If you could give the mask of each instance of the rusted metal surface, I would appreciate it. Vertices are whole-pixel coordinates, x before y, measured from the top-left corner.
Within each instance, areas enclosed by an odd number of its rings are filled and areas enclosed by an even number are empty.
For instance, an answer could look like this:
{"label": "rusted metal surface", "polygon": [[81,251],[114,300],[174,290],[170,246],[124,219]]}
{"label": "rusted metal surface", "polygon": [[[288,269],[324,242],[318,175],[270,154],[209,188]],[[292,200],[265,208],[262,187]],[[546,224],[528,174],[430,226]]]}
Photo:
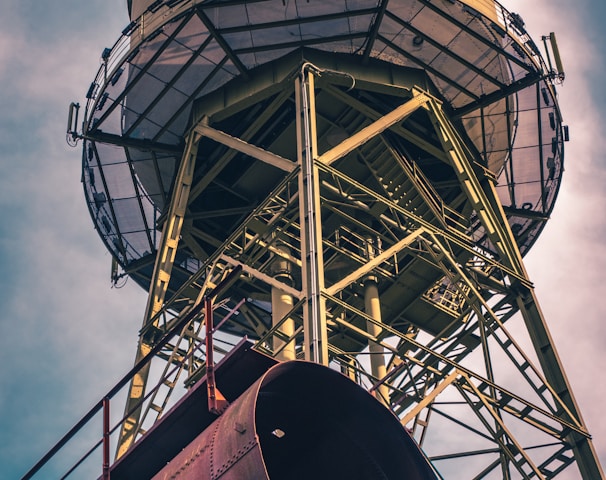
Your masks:
{"label": "rusted metal surface", "polygon": [[246,393],[228,407],[226,411],[209,427],[203,432],[152,479],[163,480],[174,479],[185,480],[248,479],[263,480],[269,478],[265,469],[259,441],[255,431],[254,422],[255,406],[259,382],[256,382]]}
{"label": "rusted metal surface", "polygon": [[102,441],[103,447],[103,454],[102,477],[103,480],[110,480],[109,465],[110,467],[110,399],[106,397],[102,399],[103,411],[103,437]]}
{"label": "rusted metal surface", "polygon": [[[208,403],[206,379],[202,379],[159,421],[122,457],[111,466],[111,480],[131,480],[137,478],[151,478],[203,431],[218,417],[208,411]],[[276,360],[252,350],[250,342],[244,340],[217,364],[216,371],[217,384],[228,399],[234,400],[241,396],[256,380],[271,367],[276,364]]]}
{"label": "rusted metal surface", "polygon": [[306,362],[294,361],[278,364],[270,369],[241,396],[230,404],[222,415],[154,476],[154,480],[241,480],[248,479],[261,480],[338,479],[421,480],[436,479],[435,475],[427,460],[395,416],[369,394],[339,373],[317,364]]}

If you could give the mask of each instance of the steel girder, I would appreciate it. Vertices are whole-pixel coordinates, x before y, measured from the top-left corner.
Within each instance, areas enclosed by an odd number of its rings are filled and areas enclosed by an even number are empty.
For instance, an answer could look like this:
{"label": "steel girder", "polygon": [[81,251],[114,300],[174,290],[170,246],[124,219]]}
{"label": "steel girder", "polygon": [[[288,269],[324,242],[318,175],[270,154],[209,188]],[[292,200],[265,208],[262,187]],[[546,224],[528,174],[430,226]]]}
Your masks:
{"label": "steel girder", "polygon": [[[186,188],[185,197],[173,194],[157,259],[139,350],[154,342],[152,332],[170,327],[237,265],[244,272],[218,308],[222,308],[224,332],[244,332],[256,339],[256,349],[272,356],[281,354],[274,346],[294,343],[296,356],[337,368],[371,391],[388,391],[387,404],[413,432],[445,477],[454,459],[474,457],[468,477],[485,478],[498,471],[502,478],[553,478],[575,462],[584,478],[599,478],[602,470],[562,368],[495,189],[493,175],[483,167],[433,95],[417,88],[393,110],[381,113],[322,77],[322,69],[303,63],[290,93],[274,96],[269,108],[274,113],[289,101],[295,101],[294,140],[296,156],[292,158],[250,142],[271,114],[237,137],[210,125],[205,118],[192,127],[181,166],[185,172],[195,161],[197,144],[205,138],[223,146],[226,154],[203,176],[177,181]],[[163,298],[172,264],[166,261],[171,238],[209,244],[213,236],[187,223],[187,201],[192,203],[236,154],[280,171],[280,181],[252,210],[224,242],[214,238],[215,250],[202,259],[201,266],[170,298]],[[161,358],[177,372],[188,371],[187,385],[204,375],[205,352],[198,350],[201,320],[190,326]],[[141,384],[132,386],[126,412],[134,412],[120,439],[125,448],[140,430],[147,411],[162,413],[178,376],[162,374],[160,383],[169,387],[163,398],[139,404]],[[459,190],[447,199],[417,160],[409,157],[403,141],[450,168]],[[272,287],[293,296],[292,309],[271,326],[265,322],[269,291]],[[320,91],[348,107],[342,114],[321,129],[316,99]],[[370,274],[377,281],[383,314],[380,319],[365,311],[361,286]],[[468,443],[431,441],[433,425],[446,438],[453,427],[475,439]],[[293,286],[271,272],[277,258],[289,263],[298,280]],[[326,140],[329,128],[347,126],[347,135],[332,147],[320,151],[319,142]],[[383,355],[387,374],[381,378],[373,375],[369,355]],[[515,332],[507,326],[519,317],[530,342],[522,345],[518,325]],[[413,130],[422,117],[434,129],[424,137]],[[370,177],[363,182],[349,166],[355,160]],[[287,320],[295,325],[287,336],[281,328]],[[168,227],[179,221],[179,230]]]}

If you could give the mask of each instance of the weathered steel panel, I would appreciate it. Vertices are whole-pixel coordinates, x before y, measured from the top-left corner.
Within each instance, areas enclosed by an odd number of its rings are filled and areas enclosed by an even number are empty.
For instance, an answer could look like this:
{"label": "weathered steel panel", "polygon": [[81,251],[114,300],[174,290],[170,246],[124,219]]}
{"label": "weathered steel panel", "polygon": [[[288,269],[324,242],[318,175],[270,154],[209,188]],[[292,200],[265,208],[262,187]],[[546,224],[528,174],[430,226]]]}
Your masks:
{"label": "weathered steel panel", "polygon": [[314,363],[292,361],[275,365],[233,403],[227,409],[214,423],[207,428],[155,476],[153,480],[240,480],[251,479],[258,480],[339,479],[428,480],[436,477],[426,458],[394,415],[369,394],[340,373]]}

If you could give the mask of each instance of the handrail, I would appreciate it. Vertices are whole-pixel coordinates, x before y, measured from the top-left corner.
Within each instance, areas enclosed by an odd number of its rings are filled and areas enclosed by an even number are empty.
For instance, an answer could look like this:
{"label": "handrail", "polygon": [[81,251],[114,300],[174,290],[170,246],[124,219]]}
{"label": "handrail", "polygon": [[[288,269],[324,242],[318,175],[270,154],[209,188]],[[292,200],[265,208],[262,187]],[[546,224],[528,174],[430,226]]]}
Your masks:
{"label": "handrail", "polygon": [[[91,408],[81,419],[22,477],[22,480],[29,480],[59,452],[63,446],[77,434],[104,406],[105,402],[112,398],[133,378],[135,374],[149,362],[172,338],[190,322],[194,320],[204,309],[205,305],[205,301],[201,301],[196,305],[178,322],[167,332],[162,337],[146,356],[141,359],[134,367]],[[215,298],[223,290],[233,282],[240,274],[242,267],[237,265],[214,289],[205,296],[205,298]],[[100,445],[103,441],[100,441],[86,454],[84,458]],[[141,401],[145,400],[146,396]]]}
{"label": "handrail", "polygon": [[446,227],[457,227],[462,231],[467,231],[470,227],[468,219],[462,215],[456,210],[445,203],[441,197],[436,191],[433,186],[417,163],[409,159],[404,153],[400,151],[399,144],[396,137],[390,137],[393,146],[391,148],[393,152],[409,178],[414,184],[431,209],[440,219]]}

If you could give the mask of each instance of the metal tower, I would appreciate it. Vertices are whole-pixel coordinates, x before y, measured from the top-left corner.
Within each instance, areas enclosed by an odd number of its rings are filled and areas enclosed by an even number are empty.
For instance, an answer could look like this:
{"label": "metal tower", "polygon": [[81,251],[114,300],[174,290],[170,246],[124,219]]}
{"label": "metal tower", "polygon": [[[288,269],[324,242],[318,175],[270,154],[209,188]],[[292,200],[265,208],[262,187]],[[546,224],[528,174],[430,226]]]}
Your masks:
{"label": "metal tower", "polygon": [[[102,53],[103,65],[88,91],[82,131],[78,132],[76,104],[72,104],[68,129],[72,139],[83,138],[83,186],[94,223],[115,261],[114,280],[128,276],[150,292],[136,351],[136,363],[150,353],[164,333],[189,315],[193,319],[132,379],[116,456],[120,456],[163,414],[177,385],[193,386],[212,366],[211,357],[228,353],[236,337],[253,339],[256,350],[283,360],[305,359],[337,369],[377,396],[406,425],[444,478],[555,478],[576,468],[586,480],[604,476],[521,259],[538,237],[554,205],[563,169],[563,143],[569,135],[558,108],[555,85],[564,78],[554,34],[543,38],[545,57],[527,34],[522,19],[491,0],[175,0],[129,1],[131,21],[116,44]],[[206,313],[197,307],[236,267],[241,271]],[[216,352],[199,346],[210,310],[215,315]]]}

